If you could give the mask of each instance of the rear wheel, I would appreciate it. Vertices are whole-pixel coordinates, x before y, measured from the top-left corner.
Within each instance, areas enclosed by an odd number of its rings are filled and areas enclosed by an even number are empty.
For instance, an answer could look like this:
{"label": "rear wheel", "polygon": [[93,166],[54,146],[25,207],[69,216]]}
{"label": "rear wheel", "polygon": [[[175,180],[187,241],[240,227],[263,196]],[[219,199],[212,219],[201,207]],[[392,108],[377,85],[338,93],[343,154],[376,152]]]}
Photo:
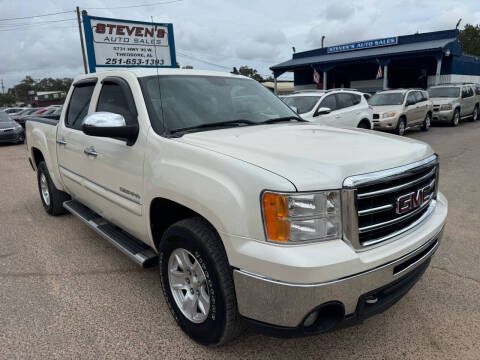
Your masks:
{"label": "rear wheel", "polygon": [[474,121],[478,120],[479,112],[479,105],[477,105],[474,107],[474,111],[473,111],[471,120]]}
{"label": "rear wheel", "polygon": [[37,172],[37,176],[38,186],[42,203],[47,213],[51,215],[55,216],[63,214],[67,212],[63,207],[63,202],[70,199],[69,195],[64,192],[57,189],[51,179],[49,174],[48,169],[44,161],[43,161],[38,164]]}
{"label": "rear wheel", "polygon": [[431,125],[431,114],[427,113],[425,117],[424,121],[421,128],[424,131],[428,131]]}
{"label": "rear wheel", "polygon": [[233,339],[241,331],[241,320],[238,312],[232,274],[221,240],[213,228],[203,219],[199,217],[194,217],[177,222],[168,228],[162,238],[159,248],[159,266],[161,282],[166,301],[175,319],[184,332],[194,340],[205,345],[221,345]]}
{"label": "rear wheel", "polygon": [[405,132],[406,124],[405,118],[400,118],[398,122],[397,126],[395,130],[395,133],[400,136],[404,136]]}
{"label": "rear wheel", "polygon": [[460,119],[460,111],[459,109],[455,109],[451,122],[451,125],[455,127],[459,125]]}

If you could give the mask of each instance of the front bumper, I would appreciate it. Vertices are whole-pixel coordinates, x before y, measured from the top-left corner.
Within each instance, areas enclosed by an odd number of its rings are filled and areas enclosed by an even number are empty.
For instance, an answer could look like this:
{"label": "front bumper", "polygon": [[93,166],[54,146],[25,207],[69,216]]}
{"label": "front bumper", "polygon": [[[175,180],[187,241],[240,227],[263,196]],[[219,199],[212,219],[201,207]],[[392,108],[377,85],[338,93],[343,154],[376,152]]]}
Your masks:
{"label": "front bumper", "polygon": [[[342,320],[335,323],[333,327],[341,326],[342,322],[354,322],[384,310],[396,302],[418,281],[428,265],[431,257],[438,248],[443,233],[443,229],[417,249],[397,259],[370,270],[336,280],[323,283],[305,284],[298,284],[276,281],[240,270],[234,270],[234,279],[237,297],[237,301],[240,314],[258,325],[261,324],[284,333],[310,333],[332,330],[319,325],[317,331],[315,327],[311,328],[304,328],[303,323],[310,313],[326,304],[338,304],[343,310]],[[372,298],[377,300],[372,304]]]}
{"label": "front bumper", "polygon": [[21,141],[23,141],[24,137],[24,130],[22,129],[19,131],[14,131],[4,132],[0,129],[0,143],[13,143]]}
{"label": "front bumper", "polygon": [[453,117],[453,113],[454,111],[453,109],[451,110],[437,111],[433,111],[432,118],[433,121],[451,121]]}
{"label": "front bumper", "polygon": [[379,119],[373,120],[374,128],[374,129],[387,131],[391,131],[395,129],[396,129],[398,121],[398,117],[392,117],[394,118]]}

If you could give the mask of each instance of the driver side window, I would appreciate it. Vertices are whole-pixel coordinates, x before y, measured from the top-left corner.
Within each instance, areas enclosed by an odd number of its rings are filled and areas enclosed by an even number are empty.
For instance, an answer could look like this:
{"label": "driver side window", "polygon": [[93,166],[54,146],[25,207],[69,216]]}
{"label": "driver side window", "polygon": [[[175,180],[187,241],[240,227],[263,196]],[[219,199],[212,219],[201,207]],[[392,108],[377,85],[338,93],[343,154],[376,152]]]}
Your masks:
{"label": "driver side window", "polygon": [[417,102],[416,99],[414,92],[410,92],[407,97],[406,102],[407,106],[409,104],[415,104]]}
{"label": "driver side window", "polygon": [[337,109],[336,99],[334,94],[333,94],[326,96],[321,102],[319,105],[319,108],[326,107],[331,109],[331,111],[333,111]]}

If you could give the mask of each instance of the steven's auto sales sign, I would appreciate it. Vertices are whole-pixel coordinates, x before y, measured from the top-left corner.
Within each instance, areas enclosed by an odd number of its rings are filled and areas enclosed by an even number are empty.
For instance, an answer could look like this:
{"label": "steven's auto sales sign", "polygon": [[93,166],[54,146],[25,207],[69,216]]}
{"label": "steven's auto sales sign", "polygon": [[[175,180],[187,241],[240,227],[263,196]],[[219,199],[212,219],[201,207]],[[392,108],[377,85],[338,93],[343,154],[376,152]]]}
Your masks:
{"label": "steven's auto sales sign", "polygon": [[83,13],[83,20],[89,67],[90,72],[95,72],[97,67],[176,67],[175,53],[173,33],[173,24],[166,24],[152,23],[94,17]]}

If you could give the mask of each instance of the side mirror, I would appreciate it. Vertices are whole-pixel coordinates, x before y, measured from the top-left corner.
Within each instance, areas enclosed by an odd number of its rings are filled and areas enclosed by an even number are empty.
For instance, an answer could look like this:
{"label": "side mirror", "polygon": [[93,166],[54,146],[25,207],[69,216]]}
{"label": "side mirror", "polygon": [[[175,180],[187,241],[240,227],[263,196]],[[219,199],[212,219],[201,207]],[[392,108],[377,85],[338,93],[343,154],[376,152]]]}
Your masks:
{"label": "side mirror", "polygon": [[96,112],[87,116],[82,123],[82,129],[85,134],[92,136],[117,138],[126,140],[128,146],[133,145],[138,135],[139,130],[138,125],[127,125],[124,117],[119,114],[107,112]]}
{"label": "side mirror", "polygon": [[321,107],[319,108],[318,108],[315,114],[315,116],[321,115],[328,114],[332,111],[330,108],[326,107]]}

